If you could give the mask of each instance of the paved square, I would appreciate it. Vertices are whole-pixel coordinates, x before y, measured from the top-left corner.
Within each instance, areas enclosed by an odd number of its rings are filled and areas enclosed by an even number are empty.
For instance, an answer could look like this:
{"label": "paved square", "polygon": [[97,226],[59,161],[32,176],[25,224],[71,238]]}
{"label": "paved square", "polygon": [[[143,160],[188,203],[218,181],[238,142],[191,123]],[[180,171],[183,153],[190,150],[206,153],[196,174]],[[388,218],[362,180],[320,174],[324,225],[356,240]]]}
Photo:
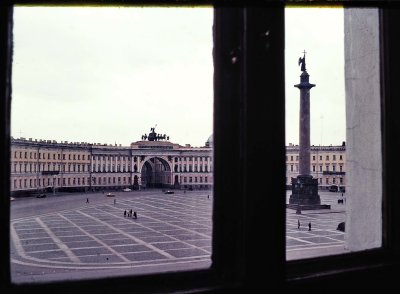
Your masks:
{"label": "paved square", "polygon": [[[337,230],[338,224],[345,221],[345,204],[338,204],[338,199],[343,199],[341,193],[327,192],[319,191],[322,204],[327,204],[331,205],[331,209],[301,211],[301,214],[296,214],[295,210],[287,209],[286,218],[286,259],[291,260],[335,254],[347,253],[344,242],[344,232]],[[287,204],[291,193],[291,191],[287,191]],[[311,223],[311,231],[309,231],[308,224]],[[298,228],[298,220],[300,223],[300,228]]]}
{"label": "paved square", "polygon": [[[105,269],[132,269],[153,264],[159,267],[163,265],[175,265],[181,263],[198,263],[211,265],[212,199],[207,197],[210,192],[180,192],[168,195],[161,193],[161,191],[141,192],[134,191],[129,193],[117,193],[116,204],[101,193],[91,195],[91,200],[89,204],[85,203],[83,198],[76,195],[67,196],[72,201],[79,199],[80,205],[74,208],[64,210],[56,209],[53,213],[39,214],[28,217],[16,218],[11,221],[11,260],[14,268],[13,279],[18,281],[24,266],[33,270],[32,274],[38,274],[37,268],[44,269],[47,274],[51,268],[56,273],[60,268],[72,270]],[[132,210],[137,212],[138,218],[124,216],[124,211]],[[50,203],[52,199],[61,198],[56,196],[45,199],[30,199],[38,201],[44,200]]]}
{"label": "paved square", "polygon": [[[16,282],[55,279],[95,277],[100,277],[102,272],[109,274],[111,269],[119,274],[132,274],[194,268],[204,268],[211,265],[212,242],[212,197],[208,198],[208,192],[200,191],[180,192],[167,195],[158,190],[148,191],[117,192],[115,198],[110,199],[101,193],[52,196],[44,199],[31,198],[14,201],[11,206],[11,247],[12,279]],[[324,203],[332,204],[333,209],[329,211],[308,211],[298,215],[292,210],[287,209],[286,230],[286,243],[287,260],[344,252],[344,233],[336,230],[338,223],[345,220],[344,205],[336,205],[338,195],[326,193],[320,196]],[[138,218],[124,216],[124,211],[137,211]],[[308,231],[308,222],[312,222],[312,230]],[[87,196],[91,202],[86,203]],[[301,223],[300,229],[296,226]]]}

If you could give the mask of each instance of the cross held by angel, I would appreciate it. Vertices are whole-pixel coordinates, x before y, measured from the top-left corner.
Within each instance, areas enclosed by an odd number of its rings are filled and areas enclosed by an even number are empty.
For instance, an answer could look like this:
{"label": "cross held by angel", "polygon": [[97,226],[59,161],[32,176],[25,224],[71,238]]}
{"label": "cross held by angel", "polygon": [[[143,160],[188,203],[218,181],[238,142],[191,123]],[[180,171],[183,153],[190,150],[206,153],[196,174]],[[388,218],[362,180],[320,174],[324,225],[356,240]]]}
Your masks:
{"label": "cross held by angel", "polygon": [[301,65],[301,70],[302,72],[306,71],[306,65],[305,56],[306,52],[304,50],[303,54],[304,53],[303,57],[300,57],[298,61],[298,65]]}

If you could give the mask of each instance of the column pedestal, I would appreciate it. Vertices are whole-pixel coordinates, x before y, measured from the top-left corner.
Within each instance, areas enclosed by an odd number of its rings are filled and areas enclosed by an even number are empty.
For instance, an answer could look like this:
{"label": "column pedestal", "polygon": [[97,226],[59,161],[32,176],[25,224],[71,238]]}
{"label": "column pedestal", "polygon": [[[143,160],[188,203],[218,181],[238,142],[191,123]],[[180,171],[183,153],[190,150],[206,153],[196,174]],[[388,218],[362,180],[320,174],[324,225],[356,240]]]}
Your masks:
{"label": "column pedestal", "polygon": [[320,197],[318,194],[318,180],[313,178],[311,175],[300,175],[296,178],[292,178],[292,194],[289,199],[289,204],[287,204],[287,208],[296,209],[296,211],[307,210],[326,209],[330,209],[330,205],[321,205]]}

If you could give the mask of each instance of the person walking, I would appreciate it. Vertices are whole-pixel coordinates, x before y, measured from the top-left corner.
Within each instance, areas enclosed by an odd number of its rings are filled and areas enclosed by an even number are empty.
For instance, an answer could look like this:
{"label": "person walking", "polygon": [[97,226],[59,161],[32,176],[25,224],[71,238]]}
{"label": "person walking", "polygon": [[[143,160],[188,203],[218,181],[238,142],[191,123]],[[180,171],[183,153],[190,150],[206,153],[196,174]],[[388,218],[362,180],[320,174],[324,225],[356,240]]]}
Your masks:
{"label": "person walking", "polygon": [[116,205],[116,199],[114,199],[114,205]]}
{"label": "person walking", "polygon": [[129,214],[130,217],[132,217],[132,209],[130,209]]}
{"label": "person walking", "polygon": [[300,221],[298,219],[298,229],[300,229]]}
{"label": "person walking", "polygon": [[137,219],[137,215],[136,211],[134,211],[133,216],[136,220]]}
{"label": "person walking", "polygon": [[309,222],[308,227],[309,227],[308,231],[311,231],[311,222]]}
{"label": "person walking", "polygon": [[87,197],[86,202],[87,203],[89,203],[89,199]]}
{"label": "person walking", "polygon": [[124,217],[126,217],[127,213],[126,209],[124,212]]}

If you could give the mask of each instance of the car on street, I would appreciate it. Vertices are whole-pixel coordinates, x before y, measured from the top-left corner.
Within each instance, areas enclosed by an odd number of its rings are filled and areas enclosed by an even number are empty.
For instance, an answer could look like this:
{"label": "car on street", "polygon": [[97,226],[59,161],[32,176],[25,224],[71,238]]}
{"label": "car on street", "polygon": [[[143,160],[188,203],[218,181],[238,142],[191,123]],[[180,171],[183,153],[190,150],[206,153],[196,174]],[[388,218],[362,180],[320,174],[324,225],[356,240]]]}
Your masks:
{"label": "car on street", "polygon": [[14,201],[16,199],[14,197],[10,197],[10,201]]}
{"label": "car on street", "polygon": [[111,193],[107,193],[106,196],[109,197],[115,197],[115,194]]}
{"label": "car on street", "polygon": [[129,188],[127,188],[123,189],[124,192],[128,192],[133,191]]}
{"label": "car on street", "polygon": [[163,192],[166,194],[174,194],[174,191],[166,190],[168,191]]}
{"label": "car on street", "polygon": [[338,186],[336,185],[332,185],[329,187],[329,191],[332,192],[338,192]]}
{"label": "car on street", "polygon": [[44,193],[40,193],[36,195],[36,198],[46,198],[46,194]]}

